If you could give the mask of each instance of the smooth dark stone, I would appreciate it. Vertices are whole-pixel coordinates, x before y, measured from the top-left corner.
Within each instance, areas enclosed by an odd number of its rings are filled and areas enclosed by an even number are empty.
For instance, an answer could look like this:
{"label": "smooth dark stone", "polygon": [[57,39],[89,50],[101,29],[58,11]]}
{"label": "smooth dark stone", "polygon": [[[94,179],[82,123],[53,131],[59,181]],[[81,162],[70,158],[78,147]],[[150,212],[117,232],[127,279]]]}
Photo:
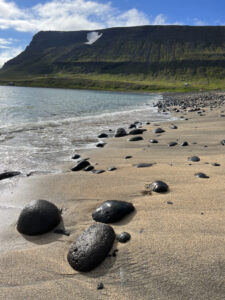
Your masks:
{"label": "smooth dark stone", "polygon": [[188,160],[194,162],[199,162],[200,160],[200,158],[196,156],[191,156],[193,157],[189,157]]}
{"label": "smooth dark stone", "polygon": [[79,159],[80,157],[80,155],[79,154],[75,154],[72,158],[73,159]]}
{"label": "smooth dark stone", "polygon": [[152,139],[151,138],[150,143],[158,143],[158,140],[154,139]]}
{"label": "smooth dark stone", "polygon": [[199,172],[195,174],[196,177],[201,178],[208,178],[210,177],[205,174],[200,172]]}
{"label": "smooth dark stone", "polygon": [[119,128],[116,130],[115,137],[122,137],[127,135],[126,130],[123,128]]}
{"label": "smooth dark stone", "polygon": [[126,232],[123,232],[117,235],[117,240],[121,243],[125,243],[130,240],[131,236],[130,234]]}
{"label": "smooth dark stone", "polygon": [[170,147],[176,146],[177,144],[177,142],[171,142],[167,145]]}
{"label": "smooth dark stone", "polygon": [[173,203],[174,202],[168,201],[167,200],[167,204],[172,205]]}
{"label": "smooth dark stone", "polygon": [[178,127],[176,125],[172,124],[170,126],[171,129],[177,129]]}
{"label": "smooth dark stone", "polygon": [[85,168],[82,170],[89,172],[87,171],[92,171],[94,168],[94,166],[90,165]]}
{"label": "smooth dark stone", "polygon": [[128,214],[134,211],[134,207],[132,203],[122,201],[114,200],[110,200],[106,201],[92,213],[92,218],[97,222],[107,223],[111,223],[119,221]]}
{"label": "smooth dark stone", "polygon": [[104,142],[100,142],[96,144],[96,147],[102,148],[106,145],[105,144]]}
{"label": "smooth dark stone", "polygon": [[212,163],[212,166],[220,166],[220,164],[218,163]]}
{"label": "smooth dark stone", "polygon": [[82,272],[86,272],[91,270],[97,267],[107,256],[113,245],[115,238],[115,233],[112,227],[108,225],[97,223],[99,224],[94,224],[87,228],[78,238],[74,243],[69,250],[67,257],[68,261],[72,268],[78,271]]}
{"label": "smooth dark stone", "polygon": [[131,138],[130,137],[129,141],[138,141],[143,140],[143,137],[139,136],[135,136]]}
{"label": "smooth dark stone", "polygon": [[28,235],[37,235],[42,234],[48,232],[58,225],[61,219],[61,213],[59,209],[52,203],[48,201],[44,200],[35,200],[26,205],[21,212],[17,224],[17,229],[20,233]]}
{"label": "smooth dark stone", "polygon": [[108,138],[108,134],[104,133],[102,133],[98,135],[98,138]]}
{"label": "smooth dark stone", "polygon": [[183,141],[185,142],[182,142],[181,146],[185,147],[183,146],[189,146],[188,142],[187,141]]}
{"label": "smooth dark stone", "polygon": [[54,230],[54,233],[58,234],[67,235],[65,236],[70,236],[70,232],[69,232],[64,229],[62,229],[58,228]]}
{"label": "smooth dark stone", "polygon": [[134,124],[130,124],[129,127],[129,129],[136,128],[136,125]]}
{"label": "smooth dark stone", "polygon": [[70,170],[74,171],[78,171],[82,170],[91,164],[86,160],[85,159],[80,161]]}
{"label": "smooth dark stone", "polygon": [[146,122],[146,125],[150,125],[151,123],[150,122]]}
{"label": "smooth dark stone", "polygon": [[146,129],[142,129],[139,128],[135,129],[134,129],[129,132],[129,135],[133,135],[142,134],[145,130],[146,132]]}
{"label": "smooth dark stone", "polygon": [[153,130],[153,133],[157,133],[156,134],[165,132],[166,131],[161,128],[157,128]]}
{"label": "smooth dark stone", "polygon": [[115,167],[110,167],[109,166],[108,171],[114,171],[118,169]]}
{"label": "smooth dark stone", "polygon": [[92,173],[96,174],[100,174],[105,172],[105,170],[92,170]]}
{"label": "smooth dark stone", "polygon": [[161,181],[156,181],[152,183],[149,186],[150,190],[151,190],[158,193],[162,193],[167,192],[169,188],[167,184],[165,182]]}
{"label": "smooth dark stone", "polygon": [[21,173],[22,172],[12,171],[8,171],[10,172],[5,172],[0,174],[0,180],[6,179],[9,178],[20,175]]}
{"label": "smooth dark stone", "polygon": [[225,144],[225,140],[222,140],[221,143],[224,147]]}
{"label": "smooth dark stone", "polygon": [[154,164],[148,163],[140,163],[136,165],[137,168],[141,168],[150,167]]}
{"label": "smooth dark stone", "polygon": [[133,157],[129,155],[124,157],[126,158],[124,159],[129,159]]}
{"label": "smooth dark stone", "polygon": [[99,284],[98,282],[97,289],[98,290],[102,290],[104,287],[103,283],[101,281]]}

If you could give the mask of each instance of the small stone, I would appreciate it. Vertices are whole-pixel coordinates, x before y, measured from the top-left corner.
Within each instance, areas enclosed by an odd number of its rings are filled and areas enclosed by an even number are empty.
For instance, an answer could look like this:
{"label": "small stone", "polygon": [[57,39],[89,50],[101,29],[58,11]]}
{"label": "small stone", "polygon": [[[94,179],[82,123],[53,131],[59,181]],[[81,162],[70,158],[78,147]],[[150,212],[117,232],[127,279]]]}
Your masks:
{"label": "small stone", "polygon": [[167,200],[167,204],[172,205],[173,203],[174,202],[168,201]]}
{"label": "small stone", "polygon": [[216,163],[212,163],[212,166],[220,166],[220,164],[215,162]]}
{"label": "small stone", "polygon": [[165,132],[165,130],[161,128],[157,128],[153,130],[153,133],[157,133],[156,134]]}
{"label": "small stone", "polygon": [[194,162],[199,162],[200,160],[200,158],[196,156],[191,156],[193,157],[189,157],[188,160]]}
{"label": "small stone", "polygon": [[141,136],[135,136],[131,138],[128,140],[132,142],[133,141],[138,141],[143,140],[143,137]]}
{"label": "small stone", "polygon": [[178,127],[176,125],[172,124],[170,126],[171,129],[177,129]]}
{"label": "small stone", "polygon": [[196,177],[201,178],[208,178],[210,177],[205,174],[200,172],[199,172],[195,174]]}
{"label": "small stone", "polygon": [[142,129],[139,128],[135,129],[134,129],[129,132],[129,135],[133,135],[142,134],[145,130],[146,132],[146,129]]}
{"label": "small stone", "polygon": [[157,180],[159,181],[156,181],[150,184],[149,186],[150,190],[158,193],[163,193],[167,192],[169,188],[168,186],[165,182],[161,181]]}
{"label": "small stone", "polygon": [[85,159],[78,161],[78,163],[70,170],[74,171],[78,171],[82,170],[86,167],[90,165],[90,163],[86,160]]}
{"label": "small stone", "polygon": [[79,154],[75,154],[72,158],[73,159],[79,159],[80,157],[80,155]]}
{"label": "small stone", "polygon": [[105,170],[92,170],[92,173],[96,174],[100,174],[105,172]]}
{"label": "small stone", "polygon": [[98,138],[108,138],[108,134],[104,133],[102,133],[98,135]]}
{"label": "small stone", "polygon": [[123,128],[119,128],[116,130],[115,137],[122,137],[127,135],[126,130]]}
{"label": "small stone", "polygon": [[20,175],[21,173],[22,172],[12,171],[8,171],[10,172],[5,172],[0,174],[0,180],[6,179],[9,178]]}
{"label": "small stone", "polygon": [[97,290],[102,290],[104,287],[103,283],[101,282],[97,284]]}
{"label": "small stone", "polygon": [[83,170],[87,172],[90,171],[92,171],[94,168],[94,166],[90,165],[85,168]]}
{"label": "small stone", "polygon": [[126,158],[124,159],[129,159],[133,157],[129,155],[124,157]]}
{"label": "small stone", "polygon": [[222,140],[221,143],[224,147],[225,144],[225,140]]}
{"label": "small stone", "polygon": [[130,234],[126,232],[123,232],[117,235],[117,240],[121,243],[125,243],[130,240],[131,236]]}
{"label": "small stone", "polygon": [[136,128],[136,125],[134,124],[130,124],[128,128],[130,129],[135,128]]}
{"label": "small stone", "polygon": [[152,139],[151,138],[150,143],[158,143],[158,140],[154,139]]}
{"label": "small stone", "polygon": [[104,147],[106,143],[102,142],[100,142],[96,144],[96,147],[101,148],[103,148]]}
{"label": "small stone", "polygon": [[118,169],[115,167],[110,167],[109,166],[108,171],[113,171]]}
{"label": "small stone", "polygon": [[140,163],[136,165],[137,168],[141,168],[150,167],[154,164],[148,163]]}
{"label": "small stone", "polygon": [[177,145],[177,142],[170,142],[168,145],[168,147],[173,147]]}
{"label": "small stone", "polygon": [[189,145],[187,141],[183,141],[185,142],[182,142],[181,146],[184,147],[184,146],[188,146]]}

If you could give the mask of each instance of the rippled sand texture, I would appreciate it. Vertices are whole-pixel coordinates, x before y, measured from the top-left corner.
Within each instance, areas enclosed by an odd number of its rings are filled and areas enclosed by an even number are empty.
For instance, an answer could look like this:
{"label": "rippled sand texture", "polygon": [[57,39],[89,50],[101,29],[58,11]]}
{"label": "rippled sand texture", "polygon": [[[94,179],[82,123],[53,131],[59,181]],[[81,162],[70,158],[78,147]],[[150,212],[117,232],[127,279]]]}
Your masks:
{"label": "rippled sand texture", "polygon": [[[0,299],[110,299],[225,299],[225,200],[224,195],[225,183],[225,147],[219,143],[225,136],[225,118],[220,117],[220,108],[212,110],[206,109],[205,116],[200,117],[194,112],[188,113],[188,121],[181,120],[174,122],[179,129],[169,129],[170,123],[160,124],[165,131],[159,137],[151,132],[157,127],[152,124],[146,127],[148,131],[143,134],[144,140],[136,142],[128,142],[128,137],[110,139],[104,148],[82,153],[82,157],[89,157],[91,163],[98,163],[97,169],[106,169],[111,166],[116,166],[118,170],[97,175],[83,172],[68,172],[73,163],[64,167],[65,173],[59,175],[32,177],[20,181],[17,188],[13,187],[0,197],[8,200],[15,208],[10,216],[14,222],[1,233],[0,280]],[[85,228],[93,223],[91,216],[92,212],[101,202],[114,199],[132,202],[137,211],[120,222],[112,225],[117,234],[125,230],[131,234],[131,241],[125,244],[115,244],[113,249],[118,249],[116,257],[109,257],[93,271],[82,274],[73,270],[66,261],[67,251],[74,240]],[[72,233],[69,237],[51,233],[38,237],[29,238],[21,236],[15,229],[16,217],[20,207],[33,199],[44,199],[52,201],[63,209],[63,219],[65,228]],[[165,181],[171,187],[168,194],[147,193],[146,185],[157,179]],[[150,168],[135,168],[136,163],[155,163]],[[209,175],[209,179],[201,179],[194,176],[198,171]],[[189,162],[188,157],[196,155],[200,157],[200,162]],[[98,282],[103,282],[104,290],[96,290]],[[167,147],[170,141],[178,141],[178,146]],[[159,144],[150,144],[149,139],[158,138]],[[179,145],[184,141],[188,141],[189,146],[185,147]],[[132,159],[123,159],[127,155],[132,155]],[[221,166],[211,166],[215,162]]]}

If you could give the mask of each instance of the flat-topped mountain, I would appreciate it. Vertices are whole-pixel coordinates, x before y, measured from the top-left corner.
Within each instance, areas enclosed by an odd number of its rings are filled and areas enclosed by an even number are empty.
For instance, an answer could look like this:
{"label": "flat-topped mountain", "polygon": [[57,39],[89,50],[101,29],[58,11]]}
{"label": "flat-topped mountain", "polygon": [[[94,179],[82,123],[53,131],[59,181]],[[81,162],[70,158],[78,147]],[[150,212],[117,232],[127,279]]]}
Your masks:
{"label": "flat-topped mountain", "polygon": [[141,26],[139,27],[114,28],[92,31],[83,31],[65,32],[49,31],[37,33],[33,38],[29,46],[19,55],[5,64],[0,72],[1,77],[36,75],[63,74],[106,74],[122,76],[124,75],[145,76],[151,76],[155,78],[164,76],[174,77],[181,76],[192,77],[190,76],[225,78],[225,26]]}

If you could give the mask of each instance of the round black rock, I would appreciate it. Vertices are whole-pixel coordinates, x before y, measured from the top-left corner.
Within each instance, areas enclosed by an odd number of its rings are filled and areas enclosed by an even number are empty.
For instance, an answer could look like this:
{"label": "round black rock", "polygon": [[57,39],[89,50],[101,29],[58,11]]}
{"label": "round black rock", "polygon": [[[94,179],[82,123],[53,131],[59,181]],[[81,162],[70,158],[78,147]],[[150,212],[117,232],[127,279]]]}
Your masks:
{"label": "round black rock", "polygon": [[119,221],[128,214],[134,211],[134,207],[133,204],[128,202],[115,200],[110,200],[106,201],[92,213],[92,217],[96,222],[107,223],[111,223]]}
{"label": "round black rock", "polygon": [[168,145],[168,147],[173,147],[177,145],[177,142],[170,142]]}
{"label": "round black rock", "polygon": [[106,145],[105,144],[104,142],[98,142],[96,145],[96,147],[101,148],[102,148]]}
{"label": "round black rock", "polygon": [[129,155],[124,157],[126,158],[124,159],[129,159],[133,157]]}
{"label": "round black rock", "polygon": [[181,146],[184,146],[182,147],[187,146],[189,145],[187,141],[183,141],[185,142],[182,142]]}
{"label": "round black rock", "polygon": [[112,166],[113,167],[109,167],[108,170],[109,171],[113,171],[117,170],[117,168]]}
{"label": "round black rock", "polygon": [[141,168],[150,167],[154,164],[148,163],[140,163],[136,165],[137,168]]}
{"label": "round black rock", "polygon": [[100,290],[104,288],[104,286],[102,282],[100,282],[99,284],[98,282],[97,289],[98,290]]}
{"label": "round black rock", "polygon": [[91,270],[97,267],[107,256],[113,245],[115,238],[115,233],[112,227],[108,225],[99,223],[90,226],[81,234],[71,247],[68,252],[67,259],[72,268],[78,271],[82,272],[86,272]]}
{"label": "round black rock", "polygon": [[86,160],[85,159],[83,160],[78,161],[78,163],[70,170],[74,171],[78,171],[82,170],[91,164]]}
{"label": "round black rock", "polygon": [[130,234],[126,232],[123,232],[117,235],[117,240],[121,243],[125,243],[130,240],[131,236]]}
{"label": "round black rock", "polygon": [[58,208],[52,203],[46,200],[35,200],[26,205],[21,212],[17,224],[17,230],[21,233],[27,235],[37,235],[49,232],[51,230],[58,225],[61,219],[61,214]]}
{"label": "round black rock", "polygon": [[139,128],[135,129],[134,129],[129,132],[129,135],[133,135],[142,134],[145,130],[146,132],[146,129],[142,129]]}
{"label": "round black rock", "polygon": [[108,138],[108,134],[104,133],[102,133],[98,135],[98,138]]}
{"label": "round black rock", "polygon": [[73,159],[79,159],[80,157],[80,155],[79,154],[75,154],[72,158]]}
{"label": "round black rock", "polygon": [[200,172],[199,172],[195,174],[196,177],[201,178],[208,178],[210,177],[205,174]]}
{"label": "round black rock", "polygon": [[159,181],[156,181],[150,184],[149,186],[150,190],[151,190],[158,193],[163,193],[167,192],[169,188],[167,184],[165,182],[161,181],[157,180]]}
{"label": "round black rock", "polygon": [[155,132],[156,134],[165,132],[166,131],[161,128],[157,128],[153,130],[154,134]]}
{"label": "round black rock", "polygon": [[132,142],[133,141],[138,141],[143,140],[143,137],[141,136],[135,136],[131,138],[128,140]]}
{"label": "round black rock", "polygon": [[150,143],[158,143],[158,140],[154,139],[152,139],[151,138]]}
{"label": "round black rock", "polygon": [[134,124],[130,124],[129,127],[129,129],[136,128],[136,125]]}
{"label": "round black rock", "polygon": [[196,156],[191,156],[193,157],[189,157],[188,160],[194,162],[199,162],[200,160],[200,158]]}
{"label": "round black rock", "polygon": [[115,137],[122,137],[127,135],[126,130],[123,128],[119,128],[116,130]]}

